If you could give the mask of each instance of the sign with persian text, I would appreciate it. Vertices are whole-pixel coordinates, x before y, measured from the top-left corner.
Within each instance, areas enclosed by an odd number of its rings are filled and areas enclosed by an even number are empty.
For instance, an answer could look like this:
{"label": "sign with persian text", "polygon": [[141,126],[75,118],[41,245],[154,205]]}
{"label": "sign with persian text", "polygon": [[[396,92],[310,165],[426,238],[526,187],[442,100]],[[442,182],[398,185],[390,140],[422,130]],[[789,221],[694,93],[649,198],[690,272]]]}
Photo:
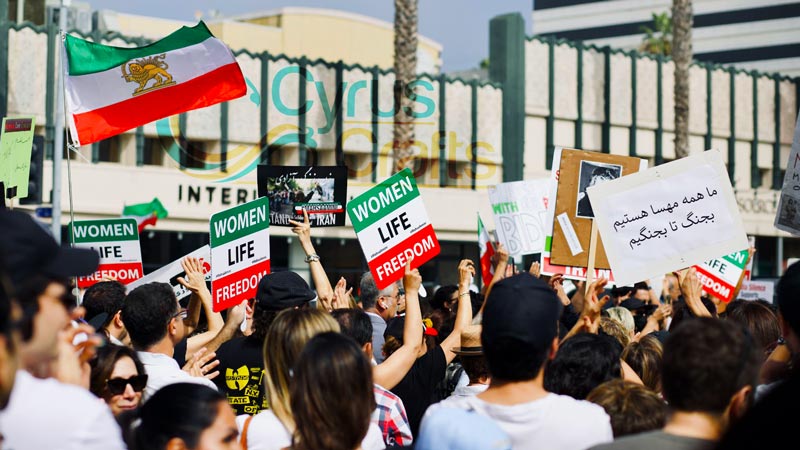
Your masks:
{"label": "sign with persian text", "polygon": [[777,212],[774,225],[778,229],[800,237],[800,117],[798,117],[792,144],[791,150],[787,164]]}

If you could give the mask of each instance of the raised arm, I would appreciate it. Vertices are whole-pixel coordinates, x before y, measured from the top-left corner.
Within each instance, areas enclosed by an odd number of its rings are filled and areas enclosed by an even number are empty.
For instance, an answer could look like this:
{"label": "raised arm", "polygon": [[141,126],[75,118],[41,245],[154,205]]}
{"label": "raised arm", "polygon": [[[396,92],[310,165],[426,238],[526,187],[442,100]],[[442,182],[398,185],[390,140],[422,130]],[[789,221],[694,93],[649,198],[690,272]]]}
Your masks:
{"label": "raised arm", "polygon": [[304,220],[302,223],[292,220],[288,221],[294,226],[291,231],[296,234],[307,257],[306,261],[309,263],[310,273],[316,289],[320,307],[330,310],[330,305],[334,297],[334,291],[328,279],[319,257],[316,253],[311,238],[310,223],[307,211],[303,209]]}
{"label": "raised arm", "polygon": [[[210,339],[221,329],[223,322],[221,314],[213,312],[212,297],[210,292],[207,287],[201,261],[197,258],[191,257],[187,257],[180,261],[186,276],[176,280],[191,292],[191,296],[188,307],[188,314],[184,322],[187,329],[187,334],[191,334],[198,325],[201,309],[205,311],[208,323],[209,331],[212,332],[208,338]],[[204,345],[198,345],[194,351],[187,346],[187,353],[191,354]]]}
{"label": "raised arm", "polygon": [[682,280],[680,280],[680,288],[687,305],[695,317],[712,317],[712,315],[702,302],[701,296],[702,294],[702,284],[697,276],[696,269],[690,268],[685,274]]}
{"label": "raised arm", "polygon": [[410,270],[411,259],[406,266],[403,281],[406,297],[406,313],[404,326],[403,345],[393,353],[380,364],[373,367],[373,374],[374,382],[389,390],[396,386],[402,380],[413,365],[417,358],[420,347],[423,343],[422,319],[418,294],[422,279],[417,269]]}
{"label": "raised arm", "polygon": [[470,280],[475,274],[475,268],[472,260],[464,259],[459,264],[458,269],[459,273],[458,296],[458,307],[453,330],[444,340],[440,345],[444,352],[448,364],[454,359],[456,355],[453,351],[454,348],[460,345],[461,331],[472,322],[472,308],[469,290]]}
{"label": "raised arm", "polygon": [[493,285],[505,277],[506,269],[508,265],[509,255],[508,251],[503,244],[498,242],[495,255],[497,263],[494,269],[493,277],[488,287],[485,288],[484,301],[479,311],[476,315],[477,318],[482,318],[484,309]]}
{"label": "raised arm", "polygon": [[608,280],[601,278],[589,285],[584,302],[583,309],[577,322],[562,340],[561,342],[581,332],[598,333],[600,315],[603,307],[609,299],[607,295],[601,298],[598,297],[603,292]]}

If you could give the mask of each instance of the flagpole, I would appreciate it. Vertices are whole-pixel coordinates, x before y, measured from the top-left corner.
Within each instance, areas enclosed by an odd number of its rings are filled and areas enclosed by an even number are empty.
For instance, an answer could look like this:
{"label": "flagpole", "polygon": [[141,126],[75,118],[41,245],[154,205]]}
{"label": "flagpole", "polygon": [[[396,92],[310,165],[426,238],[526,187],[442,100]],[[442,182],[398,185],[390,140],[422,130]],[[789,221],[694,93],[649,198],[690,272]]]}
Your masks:
{"label": "flagpole", "polygon": [[[54,142],[53,165],[52,209],[51,231],[56,242],[61,243],[61,195],[62,173],[63,154],[64,146],[65,116],[64,85],[63,68],[64,64],[63,51],[59,55],[60,66],[56,73],[56,83],[55,128],[56,132]],[[62,0],[59,10],[59,38],[57,38],[56,45],[63,46],[64,35],[67,25],[67,13],[65,9],[64,1]]]}

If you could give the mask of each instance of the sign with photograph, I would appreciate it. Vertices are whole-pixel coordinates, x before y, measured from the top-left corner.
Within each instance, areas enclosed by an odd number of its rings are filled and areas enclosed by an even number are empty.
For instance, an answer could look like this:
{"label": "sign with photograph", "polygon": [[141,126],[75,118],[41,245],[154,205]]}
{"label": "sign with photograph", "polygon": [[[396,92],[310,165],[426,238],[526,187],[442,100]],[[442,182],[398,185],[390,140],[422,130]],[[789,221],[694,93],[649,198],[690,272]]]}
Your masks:
{"label": "sign with photograph", "polygon": [[5,197],[23,199],[28,197],[31,156],[34,136],[35,117],[25,118],[2,118],[2,134],[0,138],[0,182],[4,183],[6,190]]}
{"label": "sign with photograph", "polygon": [[519,258],[523,255],[541,253],[545,243],[545,226],[548,202],[549,179],[530,180],[502,183],[489,188],[489,197],[495,221],[496,231],[498,239],[508,249],[510,257]]}
{"label": "sign with photograph", "polygon": [[203,270],[207,284],[211,282],[211,255],[209,246],[206,245],[190,253],[127,285],[127,291],[129,292],[139,286],[145,284],[152,282],[161,282],[169,284],[172,288],[178,300],[181,300],[190,296],[191,292],[176,280],[180,277],[185,278],[186,274],[182,267],[181,262],[184,258],[189,257],[197,258],[202,262]]}
{"label": "sign with photograph", "polygon": [[631,284],[662,274],[699,264],[722,255],[731,254],[747,247],[748,243],[733,191],[721,154],[717,151],[711,150],[588,188],[596,221],[618,284]]}
{"label": "sign with photograph", "polygon": [[261,278],[270,272],[269,217],[268,198],[261,198],[212,215],[210,221],[211,273],[213,310],[217,312],[254,297]]}
{"label": "sign with photograph", "polygon": [[[646,169],[646,160],[628,156],[614,155],[596,152],[564,149],[561,153],[559,164],[559,177],[557,191],[555,198],[555,219],[551,250],[551,260],[554,264],[584,267],[588,266],[589,249],[594,212],[587,192],[588,188]],[[595,267],[602,269],[610,268],[602,242],[598,240]]]}
{"label": "sign with photograph", "polygon": [[411,170],[404,169],[351,201],[346,208],[378,289],[382,289],[402,278],[407,261],[413,257],[411,268],[417,268],[440,253],[440,246],[431,224]]}
{"label": "sign with photograph", "polygon": [[791,150],[787,164],[777,212],[774,225],[778,229],[800,237],[800,117],[798,117],[792,144]]}
{"label": "sign with photograph", "polygon": [[270,220],[271,225],[291,227],[289,220],[303,222],[303,208],[308,212],[311,227],[344,226],[347,189],[347,166],[282,166],[258,165],[258,196],[269,198]]}
{"label": "sign with photograph", "polygon": [[133,219],[123,219],[93,220],[71,222],[69,228],[75,247],[95,250],[100,255],[100,262],[96,272],[88,276],[77,278],[77,284],[79,288],[87,288],[98,282],[103,281],[104,278],[116,280],[123,284],[127,284],[142,277],[143,273],[142,260],[137,222]]}

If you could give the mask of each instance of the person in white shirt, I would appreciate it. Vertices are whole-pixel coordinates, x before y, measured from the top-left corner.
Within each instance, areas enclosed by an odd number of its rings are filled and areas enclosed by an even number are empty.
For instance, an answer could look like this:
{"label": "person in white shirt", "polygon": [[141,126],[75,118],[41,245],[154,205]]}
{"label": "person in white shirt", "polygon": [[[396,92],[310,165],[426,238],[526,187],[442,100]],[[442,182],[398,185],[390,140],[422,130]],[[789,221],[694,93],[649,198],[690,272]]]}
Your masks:
{"label": "person in white shirt", "polygon": [[473,411],[491,418],[510,437],[514,450],[529,450],[543,448],[551,450],[573,450],[584,449],[593,445],[612,441],[613,435],[609,417],[600,406],[568,397],[547,392],[543,385],[545,360],[554,356],[558,347],[558,322],[562,308],[561,302],[547,284],[526,272],[503,280],[494,285],[486,301],[483,317],[481,339],[483,350],[491,375],[490,388],[476,396],[455,397],[447,401],[430,407],[423,422],[441,409],[454,407]]}
{"label": "person in white shirt", "polygon": [[211,379],[219,374],[211,371],[215,364],[202,365],[215,356],[211,353],[193,361],[191,374],[181,369],[173,358],[174,348],[186,336],[186,326],[183,321],[187,319],[188,313],[186,309],[182,309],[170,285],[156,282],[140,286],[131,291],[126,298],[122,313],[123,321],[126,325],[132,344],[145,368],[148,378],[143,397],[144,402],[159,389],[167,385],[180,382],[198,383],[217,389]]}

